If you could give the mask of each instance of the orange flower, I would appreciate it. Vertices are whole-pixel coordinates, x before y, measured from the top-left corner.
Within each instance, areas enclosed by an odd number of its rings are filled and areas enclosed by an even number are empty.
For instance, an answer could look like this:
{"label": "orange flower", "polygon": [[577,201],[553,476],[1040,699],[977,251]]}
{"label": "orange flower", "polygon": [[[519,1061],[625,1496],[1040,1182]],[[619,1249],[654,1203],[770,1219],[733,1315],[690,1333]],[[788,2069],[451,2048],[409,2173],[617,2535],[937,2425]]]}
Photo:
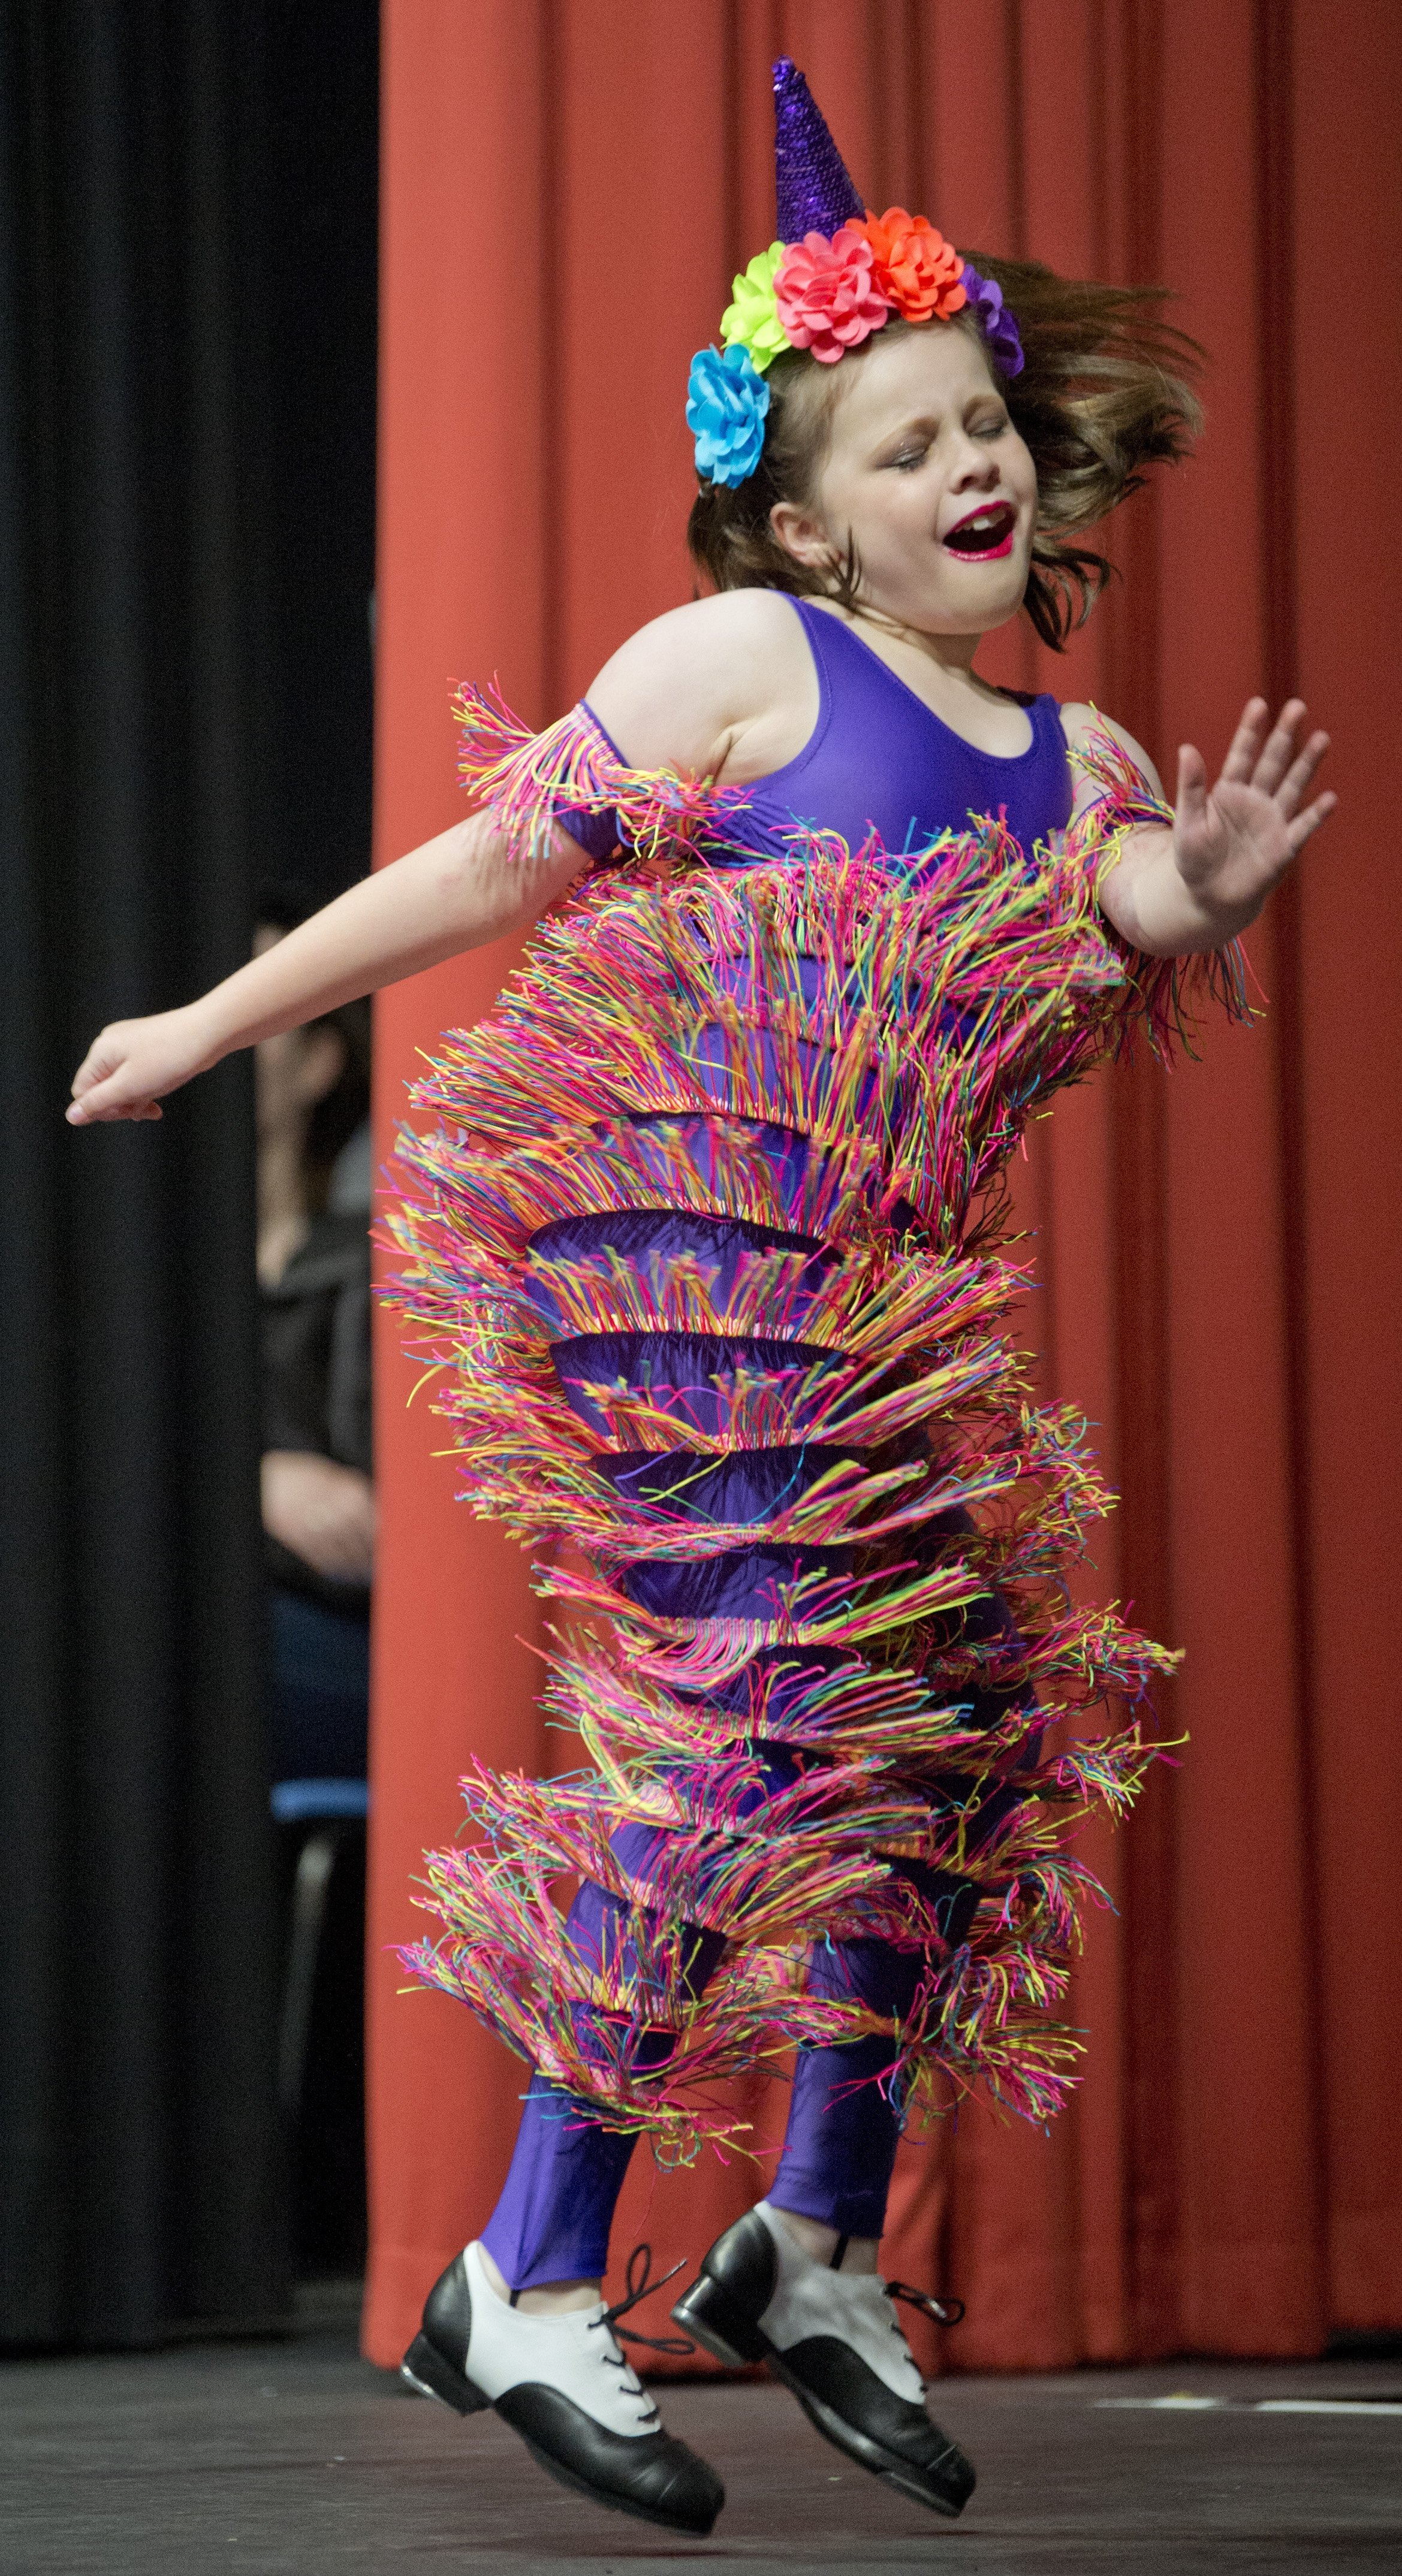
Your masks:
{"label": "orange flower", "polygon": [[863,219],[851,219],[845,229],[863,237],[872,249],[874,282],[901,316],[912,321],[952,317],[968,300],[961,281],[964,263],[956,251],[924,217],[910,215],[904,208],[892,207],[878,218],[868,210]]}

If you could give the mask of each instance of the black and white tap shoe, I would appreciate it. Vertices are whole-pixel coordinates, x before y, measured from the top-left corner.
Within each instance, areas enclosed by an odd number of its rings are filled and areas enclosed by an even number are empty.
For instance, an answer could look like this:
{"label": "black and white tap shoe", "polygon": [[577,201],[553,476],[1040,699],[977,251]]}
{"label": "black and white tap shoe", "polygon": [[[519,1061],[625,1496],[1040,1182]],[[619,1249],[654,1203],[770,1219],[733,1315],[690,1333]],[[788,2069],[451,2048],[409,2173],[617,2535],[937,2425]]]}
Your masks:
{"label": "black and white tap shoe", "polygon": [[778,2213],[762,2201],[720,2237],[704,2259],[700,2277],[672,2310],[674,2318],[715,2357],[731,2365],[762,2361],[797,2397],[816,2429],[848,2456],[902,2492],[951,2517],[959,2514],[976,2484],[972,2463],[926,2413],[923,2381],[892,2304],[903,2296],[950,2323],[957,2312],[873,2274],[842,2273],[807,2256]]}
{"label": "black and white tap shoe", "polygon": [[479,2245],[472,2243],[444,2272],[427,2299],[421,2328],[401,2364],[401,2376],[419,2393],[439,2398],[465,2416],[490,2406],[517,2431],[540,2466],[563,2484],[603,2505],[690,2535],[708,2535],[725,2498],[722,2483],[706,2462],[664,2431],[656,2408],[619,2347],[614,2319],[647,2293],[646,2281],[628,2297],[612,2310],[602,2304],[558,2314],[525,2313],[503,2300],[486,2279]]}

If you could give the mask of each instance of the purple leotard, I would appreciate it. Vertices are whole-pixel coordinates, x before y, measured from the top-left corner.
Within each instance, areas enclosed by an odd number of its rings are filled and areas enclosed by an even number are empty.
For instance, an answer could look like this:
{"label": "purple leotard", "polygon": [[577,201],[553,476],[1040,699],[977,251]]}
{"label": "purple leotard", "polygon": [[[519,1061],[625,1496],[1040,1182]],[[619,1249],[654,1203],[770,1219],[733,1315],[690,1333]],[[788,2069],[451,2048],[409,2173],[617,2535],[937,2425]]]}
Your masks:
{"label": "purple leotard", "polygon": [[[815,666],[819,692],[818,720],[802,751],[777,771],[749,784],[726,826],[727,851],[715,854],[720,864],[784,856],[790,835],[803,826],[838,832],[857,850],[874,828],[887,851],[922,848],[944,831],[963,829],[970,814],[999,816],[1026,849],[1069,821],[1074,796],[1057,701],[1049,695],[1017,698],[1032,722],[1032,743],[1023,754],[1006,757],[981,751],[944,723],[848,625],[808,600],[794,598]],[[603,857],[619,844],[613,816],[577,816],[566,827],[593,856]]]}

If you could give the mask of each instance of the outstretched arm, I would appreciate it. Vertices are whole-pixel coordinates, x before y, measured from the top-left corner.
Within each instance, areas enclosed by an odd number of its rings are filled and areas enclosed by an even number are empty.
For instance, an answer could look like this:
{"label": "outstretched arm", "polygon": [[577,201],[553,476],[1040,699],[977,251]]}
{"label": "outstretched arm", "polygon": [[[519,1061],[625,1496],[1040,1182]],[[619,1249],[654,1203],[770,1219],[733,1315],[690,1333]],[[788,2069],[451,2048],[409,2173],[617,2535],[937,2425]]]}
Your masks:
{"label": "outstretched arm", "polygon": [[[559,829],[540,858],[516,853],[486,810],[363,881],[200,1000],[174,1011],[112,1024],[99,1035],[75,1078],[68,1118],[74,1124],[160,1117],[159,1099],[226,1055],[460,953],[529,926],[587,865],[585,850]],[[733,593],[674,610],[633,637],[608,663],[590,690],[590,704],[633,764],[703,777],[756,774],[790,756],[783,732],[794,678],[801,697],[808,666],[797,621],[776,594]]]}
{"label": "outstretched arm", "polygon": [[488,812],[470,817],[358,884],[197,1001],[172,1011],[112,1024],[101,1032],[75,1077],[68,1119],[73,1124],[160,1117],[159,1098],[240,1048],[299,1025],[345,1002],[529,925],[586,865],[585,852],[563,832],[556,832],[548,852],[538,859],[514,858]]}
{"label": "outstretched arm", "polygon": [[[1225,944],[1253,921],[1306,842],[1333,811],[1338,799],[1328,790],[1306,805],[1305,798],[1330,739],[1319,731],[1300,741],[1307,711],[1302,701],[1290,700],[1272,728],[1266,700],[1248,701],[1216,785],[1209,789],[1205,762],[1193,745],[1179,750],[1177,802],[1171,825],[1144,825],[1127,834],[1120,861],[1105,878],[1100,898],[1106,916],[1130,945],[1161,957],[1205,952]],[[1090,707],[1076,706],[1061,711],[1071,745],[1098,726],[1114,735],[1161,796],[1154,767],[1133,739]],[[1090,802],[1095,790],[1087,786],[1077,803]]]}

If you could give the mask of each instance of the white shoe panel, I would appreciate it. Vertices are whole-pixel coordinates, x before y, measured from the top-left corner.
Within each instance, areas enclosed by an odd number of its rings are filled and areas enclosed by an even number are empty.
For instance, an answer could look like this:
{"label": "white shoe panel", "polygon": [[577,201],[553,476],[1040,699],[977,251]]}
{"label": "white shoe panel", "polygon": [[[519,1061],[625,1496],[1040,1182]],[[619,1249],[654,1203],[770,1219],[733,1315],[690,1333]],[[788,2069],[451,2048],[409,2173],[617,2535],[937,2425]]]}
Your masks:
{"label": "white shoe panel", "polygon": [[755,2206],[774,2242],[779,2263],[775,2293],[758,2321],[762,2331],[781,2354],[806,2339],[822,2335],[836,2337],[848,2344],[895,2395],[911,2403],[923,2404],[924,2383],[880,2275],[836,2272],[805,2254],[780,2214],[763,2201]]}
{"label": "white shoe panel", "polygon": [[608,2431],[627,2436],[645,2436],[659,2430],[658,2411],[626,2359],[606,2318],[603,2303],[555,2315],[527,2314],[505,2302],[488,2281],[476,2241],[464,2250],[471,2305],[471,2324],[465,2375],[493,2402],[515,2387],[538,2383],[557,2390]]}

